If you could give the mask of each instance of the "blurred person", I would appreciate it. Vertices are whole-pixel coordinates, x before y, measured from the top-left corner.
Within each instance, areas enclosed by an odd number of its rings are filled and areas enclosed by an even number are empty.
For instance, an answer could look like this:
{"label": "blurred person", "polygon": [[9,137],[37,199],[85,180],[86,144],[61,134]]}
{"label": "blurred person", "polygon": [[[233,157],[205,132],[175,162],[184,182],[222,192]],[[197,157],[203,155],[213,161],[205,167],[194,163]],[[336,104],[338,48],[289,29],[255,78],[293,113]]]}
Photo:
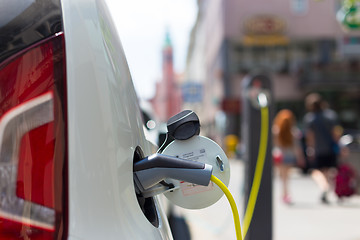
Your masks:
{"label": "blurred person", "polygon": [[337,156],[339,153],[339,146],[337,142],[339,136],[338,135],[336,130],[337,122],[337,116],[335,112],[327,107],[329,106],[323,102],[321,96],[317,93],[310,93],[305,100],[305,105],[308,112],[304,116],[305,135],[306,141],[306,152],[313,169],[312,176],[322,191],[321,198],[322,203],[328,204],[328,194],[330,190],[333,178],[333,173],[337,165]]}
{"label": "blurred person", "polygon": [[289,204],[293,204],[289,193],[289,174],[291,168],[297,165],[301,166],[304,162],[304,157],[300,143],[299,136],[300,138],[300,130],[295,127],[296,120],[294,115],[291,111],[287,109],[283,109],[275,116],[273,125],[272,130],[274,141],[275,151],[281,159],[277,165],[279,170],[280,178],[282,182],[282,199],[284,203]]}
{"label": "blurred person", "polygon": [[349,135],[343,135],[344,129],[340,126],[336,126],[334,130],[335,137],[337,138],[339,147],[338,156],[337,172],[334,180],[334,191],[338,198],[338,203],[342,203],[346,198],[351,196],[356,193],[358,183],[357,179],[357,175],[356,169],[349,159],[350,155],[350,150],[348,146],[354,139]]}

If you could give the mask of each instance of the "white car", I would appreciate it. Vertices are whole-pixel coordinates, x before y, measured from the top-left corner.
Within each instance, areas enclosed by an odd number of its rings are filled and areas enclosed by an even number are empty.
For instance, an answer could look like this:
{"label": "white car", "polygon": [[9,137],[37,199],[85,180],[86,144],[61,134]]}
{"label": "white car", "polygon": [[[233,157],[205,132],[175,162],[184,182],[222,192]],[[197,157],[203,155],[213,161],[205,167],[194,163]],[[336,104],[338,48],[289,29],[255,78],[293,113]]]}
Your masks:
{"label": "white car", "polygon": [[133,179],[133,162],[151,154],[151,147],[144,135],[142,119],[133,85],[123,51],[105,0],[0,0],[0,221],[0,239],[29,239],[33,240],[62,239],[82,240],[101,239],[172,239],[168,223],[157,197],[143,198],[136,196]]}

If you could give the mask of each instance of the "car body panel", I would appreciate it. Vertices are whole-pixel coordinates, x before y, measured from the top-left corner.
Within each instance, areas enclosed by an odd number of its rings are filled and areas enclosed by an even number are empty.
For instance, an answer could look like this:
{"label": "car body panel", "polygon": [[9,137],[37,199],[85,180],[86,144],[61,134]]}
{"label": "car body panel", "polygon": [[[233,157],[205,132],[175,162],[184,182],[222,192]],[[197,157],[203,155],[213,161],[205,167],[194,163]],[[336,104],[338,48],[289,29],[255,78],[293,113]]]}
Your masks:
{"label": "car body panel", "polygon": [[[1,169],[15,170],[8,174],[2,174],[2,191],[7,193],[2,199],[10,199],[14,197],[24,204],[12,204],[11,209],[4,203],[1,207],[7,211],[2,216],[5,221],[1,221],[0,230],[1,237],[15,238],[24,232],[30,238],[53,239],[172,239],[166,216],[158,198],[150,199],[137,198],[133,180],[133,167],[134,155],[138,161],[155,151],[146,139],[141,113],[123,50],[105,0],[13,0],[1,2],[2,12],[0,19],[0,68],[2,88],[2,105],[0,117],[7,116],[20,106],[23,110],[24,100],[31,110],[43,94],[54,100],[54,104],[51,127],[42,128],[45,122],[41,122],[40,129],[26,135],[33,128],[27,128],[19,134],[18,139],[26,138],[18,149],[26,150],[26,171],[17,179],[18,172],[25,168],[17,165],[18,156]],[[49,207],[53,217],[37,218],[40,213],[34,208],[36,204]],[[29,111],[29,117],[24,120],[30,126],[36,127],[32,118],[41,119],[45,116],[41,113],[36,115]],[[151,214],[144,215],[142,208],[147,208],[143,202],[151,204]],[[46,165],[48,171],[36,171],[29,164],[42,167]],[[38,191],[42,182],[46,183],[46,190]],[[19,191],[19,196],[11,195],[14,191]],[[9,139],[17,134],[10,132]],[[27,194],[23,195],[25,185]],[[11,103],[6,99],[11,96]],[[19,123],[15,128],[20,129]]]}
{"label": "car body panel", "polygon": [[145,217],[140,208],[135,195],[132,169],[134,152],[136,147],[140,146],[145,155],[150,154],[151,148],[144,136],[143,125],[135,92],[123,51],[106,5],[105,1],[66,0],[62,2],[66,55],[67,88],[68,102],[68,145],[69,203],[68,229],[69,239],[172,239],[165,216],[156,200],[160,223],[158,228],[154,227]]}

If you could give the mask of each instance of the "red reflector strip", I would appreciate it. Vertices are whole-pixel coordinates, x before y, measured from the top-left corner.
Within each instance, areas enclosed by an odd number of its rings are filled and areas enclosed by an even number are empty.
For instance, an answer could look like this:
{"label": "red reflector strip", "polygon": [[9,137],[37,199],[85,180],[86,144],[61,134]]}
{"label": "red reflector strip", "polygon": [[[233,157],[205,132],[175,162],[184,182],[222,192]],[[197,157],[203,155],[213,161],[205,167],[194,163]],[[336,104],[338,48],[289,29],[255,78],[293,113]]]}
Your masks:
{"label": "red reflector strip", "polygon": [[[18,170],[19,146],[24,135],[29,133],[43,133],[44,126],[51,125],[47,123],[54,121],[53,102],[53,93],[49,92],[21,104],[4,114],[0,120],[0,181],[1,189],[0,216],[15,221],[27,222],[29,223],[34,222],[38,226],[40,222],[44,225],[50,225],[52,229],[54,228],[55,212],[53,209],[38,205],[30,201],[33,193],[30,191],[38,186],[32,185],[32,179],[28,174],[24,176],[30,179],[22,178],[22,183],[26,182],[26,187],[22,188],[30,197],[26,196],[24,199],[16,197],[17,188]],[[53,129],[50,130],[50,141],[53,142]],[[53,205],[53,195],[50,194],[51,203],[48,205]],[[24,168],[30,170],[30,175],[32,174],[31,167],[28,169],[26,165]],[[40,139],[46,137],[38,135]],[[50,144],[50,151],[54,149]],[[34,192],[42,195],[44,195],[38,191]],[[35,143],[39,142],[43,142],[36,140]],[[35,156],[39,157],[39,153]],[[50,171],[52,173],[53,167]],[[53,187],[49,189],[52,191]],[[31,131],[35,129],[35,132]]]}
{"label": "red reflector strip", "polygon": [[53,122],[41,126],[28,132],[22,138],[20,146],[18,168],[16,190],[16,194],[19,198],[51,208],[54,208],[54,155],[54,147],[55,143],[54,132],[54,126]]}

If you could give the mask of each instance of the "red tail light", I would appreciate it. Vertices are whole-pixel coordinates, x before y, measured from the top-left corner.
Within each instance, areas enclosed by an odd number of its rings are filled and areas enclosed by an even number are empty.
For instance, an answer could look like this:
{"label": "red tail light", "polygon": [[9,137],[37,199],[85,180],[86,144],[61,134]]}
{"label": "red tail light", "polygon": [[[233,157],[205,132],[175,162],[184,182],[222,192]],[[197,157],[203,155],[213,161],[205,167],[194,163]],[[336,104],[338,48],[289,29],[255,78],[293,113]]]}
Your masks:
{"label": "red tail light", "polygon": [[23,51],[0,65],[0,239],[25,239],[38,240],[59,239],[64,237],[66,226],[66,183],[67,179],[66,170],[66,115],[64,38],[62,34],[58,34]]}

